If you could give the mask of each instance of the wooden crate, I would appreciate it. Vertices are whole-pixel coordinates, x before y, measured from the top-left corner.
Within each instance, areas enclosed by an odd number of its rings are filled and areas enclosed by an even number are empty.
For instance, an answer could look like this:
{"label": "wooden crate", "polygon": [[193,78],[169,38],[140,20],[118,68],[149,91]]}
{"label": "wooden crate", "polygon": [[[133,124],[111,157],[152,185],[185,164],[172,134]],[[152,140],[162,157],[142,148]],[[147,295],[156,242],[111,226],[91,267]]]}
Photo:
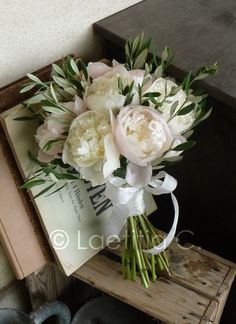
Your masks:
{"label": "wooden crate", "polygon": [[169,258],[171,263],[170,267],[172,275],[168,278],[160,276],[156,282],[151,284],[151,289],[144,288],[138,280],[135,282],[124,280],[121,273],[121,265],[117,256],[120,250],[109,249],[107,255],[101,254],[94,257],[78,270],[74,274],[74,276],[123,301],[139,309],[153,317],[166,323],[177,324],[195,324],[219,323],[230,289],[236,273],[236,265],[226,260],[195,246],[188,248],[181,247],[177,242],[172,242],[171,246],[168,251]]}

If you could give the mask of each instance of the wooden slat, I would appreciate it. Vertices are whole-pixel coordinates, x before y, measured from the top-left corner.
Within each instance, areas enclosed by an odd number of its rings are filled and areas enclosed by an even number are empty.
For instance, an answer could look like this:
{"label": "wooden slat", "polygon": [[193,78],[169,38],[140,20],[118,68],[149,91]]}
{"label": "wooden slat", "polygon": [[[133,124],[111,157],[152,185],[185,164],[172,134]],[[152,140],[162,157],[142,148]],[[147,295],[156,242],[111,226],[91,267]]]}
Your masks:
{"label": "wooden slat", "polygon": [[[209,298],[214,298],[219,290],[229,270],[229,266],[223,264],[215,259],[213,253],[211,257],[202,253],[202,254],[195,250],[193,246],[189,249],[184,248],[178,245],[176,241],[173,241],[169,248],[167,253],[169,257],[170,261],[170,266],[171,276],[169,280],[182,286],[192,290],[205,296]],[[111,252],[117,255],[121,255],[120,254],[121,245],[120,249],[106,248]]]}
{"label": "wooden slat", "polygon": [[49,302],[54,300],[61,296],[68,287],[72,279],[72,278],[65,276],[53,263],[49,263],[41,269],[37,273],[29,275],[26,279],[27,286],[32,307],[34,309],[46,302]]}
{"label": "wooden slat", "polygon": [[213,258],[219,262],[227,266],[236,270],[236,263],[234,263],[215,254],[202,248],[197,246],[193,246],[192,249],[193,250],[199,253],[208,257]]}
{"label": "wooden slat", "polygon": [[157,282],[153,283],[149,289],[145,289],[138,281],[134,283],[123,279],[121,273],[121,267],[119,263],[101,255],[98,255],[93,258],[77,271],[74,274],[74,276],[108,293],[113,296],[126,302],[154,317],[159,319],[167,323],[192,323],[190,324],[199,323],[207,308],[210,302],[210,299],[195,292],[172,282],[166,279],[160,277]]}
{"label": "wooden slat", "polygon": [[192,289],[197,292],[209,297],[214,298],[221,286],[224,279],[229,271],[229,267],[217,261],[213,256],[211,257],[199,253],[195,251],[191,248],[186,250],[182,248],[174,242],[169,249],[170,261],[170,269],[172,273],[172,276],[170,280]]}

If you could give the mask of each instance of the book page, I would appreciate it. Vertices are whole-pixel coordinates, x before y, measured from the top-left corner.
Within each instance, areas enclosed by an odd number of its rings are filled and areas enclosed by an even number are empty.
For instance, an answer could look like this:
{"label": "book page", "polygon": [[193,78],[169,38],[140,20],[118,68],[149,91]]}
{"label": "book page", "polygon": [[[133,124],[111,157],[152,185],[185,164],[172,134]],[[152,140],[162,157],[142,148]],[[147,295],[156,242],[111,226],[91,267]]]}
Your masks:
{"label": "book page", "polygon": [[[64,188],[54,194],[48,196],[48,193],[37,198],[33,199],[36,194],[49,184],[32,188],[31,193],[33,202],[40,218],[41,223],[52,247],[52,249],[59,263],[66,274],[70,275],[107,245],[107,238],[104,233],[106,232],[106,224],[110,217],[112,212],[112,203],[104,196],[105,186],[92,187],[90,182],[85,182],[81,180],[77,180],[72,182],[68,182]],[[26,115],[26,110],[22,109],[23,105],[19,105],[2,114],[3,125],[17,162],[19,168],[25,181],[37,167],[30,159],[28,155],[28,151],[37,153],[37,144],[34,137],[36,130],[39,125],[34,121],[16,121],[14,118]],[[152,195],[148,194],[145,198],[148,206],[148,213],[152,212],[157,208]],[[65,183],[58,182],[58,188]]]}

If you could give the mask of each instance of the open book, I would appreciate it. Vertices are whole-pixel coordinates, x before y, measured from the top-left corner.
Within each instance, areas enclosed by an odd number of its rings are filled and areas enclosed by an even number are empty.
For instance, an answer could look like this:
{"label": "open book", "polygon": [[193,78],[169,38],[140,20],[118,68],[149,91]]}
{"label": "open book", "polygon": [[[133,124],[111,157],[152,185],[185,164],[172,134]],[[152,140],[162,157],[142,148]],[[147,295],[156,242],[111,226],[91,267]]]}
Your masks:
{"label": "open book", "polygon": [[[66,274],[69,275],[75,271],[87,261],[101,250],[107,243],[106,230],[106,225],[112,213],[112,203],[104,196],[105,186],[92,187],[90,182],[85,182],[81,180],[76,180],[67,184],[64,188],[51,195],[46,194],[34,199],[38,192],[42,190],[45,184],[31,189],[30,194],[44,230],[54,253],[59,264]],[[16,121],[15,118],[27,115],[20,104],[17,106],[5,112],[1,116],[2,124],[22,175],[25,180],[29,178],[32,173],[37,167],[33,161],[27,156],[29,151],[37,153],[37,145],[34,138],[38,124],[33,121]],[[151,194],[147,194],[145,198],[149,213],[153,212],[157,207]],[[61,182],[58,187],[62,185]]]}

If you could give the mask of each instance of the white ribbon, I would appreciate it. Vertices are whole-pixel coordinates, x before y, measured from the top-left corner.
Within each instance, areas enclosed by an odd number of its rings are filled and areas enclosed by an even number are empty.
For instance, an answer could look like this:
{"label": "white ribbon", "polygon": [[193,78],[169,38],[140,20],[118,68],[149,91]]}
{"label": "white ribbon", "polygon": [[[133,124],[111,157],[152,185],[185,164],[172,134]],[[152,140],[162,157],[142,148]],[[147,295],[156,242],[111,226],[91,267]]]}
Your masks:
{"label": "white ribbon", "polygon": [[[174,238],[177,226],[179,214],[179,208],[177,200],[173,193],[177,185],[177,180],[164,171],[160,171],[156,176],[152,178],[144,188],[129,186],[125,180],[117,177],[112,177],[106,184],[106,189],[105,194],[113,202],[113,211],[112,216],[107,226],[108,233],[115,236],[119,235],[128,217],[142,214],[145,212],[144,193],[144,189],[154,195],[171,194],[172,201],[174,208],[174,220],[171,229],[165,239],[159,244],[148,250],[143,250],[143,252],[155,255],[160,253],[168,247]],[[164,178],[164,180],[160,179]]]}

